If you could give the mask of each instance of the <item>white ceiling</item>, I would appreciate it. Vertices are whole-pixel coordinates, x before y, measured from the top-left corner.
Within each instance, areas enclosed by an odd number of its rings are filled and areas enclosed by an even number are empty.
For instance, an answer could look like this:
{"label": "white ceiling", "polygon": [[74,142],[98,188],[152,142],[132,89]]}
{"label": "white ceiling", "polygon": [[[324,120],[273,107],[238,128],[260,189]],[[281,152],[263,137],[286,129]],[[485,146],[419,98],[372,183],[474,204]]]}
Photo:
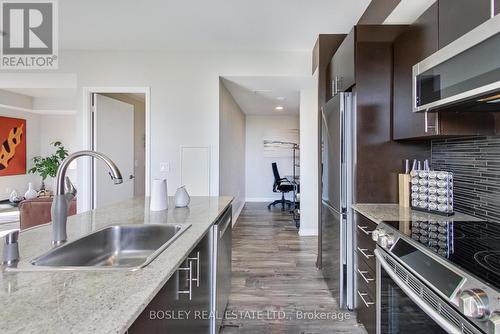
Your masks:
{"label": "white ceiling", "polygon": [[417,1],[413,0],[401,0],[400,2],[387,18],[385,19],[384,24],[411,24],[432,5],[437,1],[435,0],[421,0]]}
{"label": "white ceiling", "polygon": [[[299,113],[300,105],[300,89],[308,82],[307,78],[293,77],[243,77],[224,77],[223,80],[224,85],[231,94],[244,113],[248,115],[295,115]],[[276,110],[276,106],[283,106],[284,110]]]}
{"label": "white ceiling", "polygon": [[147,1],[129,0],[59,0],[60,49],[104,49],[113,50],[136,49],[218,49],[265,50],[269,49],[290,50],[306,50],[310,51],[319,33],[345,33],[349,31],[365,10],[371,0],[190,0],[151,0]]}

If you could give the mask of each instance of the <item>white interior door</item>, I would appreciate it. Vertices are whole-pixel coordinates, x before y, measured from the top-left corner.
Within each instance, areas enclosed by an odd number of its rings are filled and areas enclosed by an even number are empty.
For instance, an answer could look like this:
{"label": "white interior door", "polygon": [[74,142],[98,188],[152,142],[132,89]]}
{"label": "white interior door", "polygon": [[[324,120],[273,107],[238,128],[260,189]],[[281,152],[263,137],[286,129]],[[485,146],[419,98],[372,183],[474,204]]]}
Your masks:
{"label": "white interior door", "polygon": [[109,176],[109,169],[102,161],[95,159],[94,168],[94,181],[93,204],[95,209],[104,206],[129,199],[134,196],[134,107],[130,104],[98,94],[94,94],[94,150],[102,153],[108,156],[118,167],[123,177],[123,183],[119,185],[114,185]]}

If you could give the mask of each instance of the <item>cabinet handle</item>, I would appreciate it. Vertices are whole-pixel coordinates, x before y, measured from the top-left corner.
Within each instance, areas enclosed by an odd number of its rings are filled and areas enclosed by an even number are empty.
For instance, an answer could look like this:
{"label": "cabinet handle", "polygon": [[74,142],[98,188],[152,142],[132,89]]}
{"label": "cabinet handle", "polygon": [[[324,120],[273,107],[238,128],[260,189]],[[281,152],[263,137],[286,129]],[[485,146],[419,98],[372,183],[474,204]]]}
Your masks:
{"label": "cabinet handle", "polygon": [[425,133],[427,133],[432,130],[434,132],[437,134],[438,134],[437,127],[438,129],[437,121],[435,125],[431,126],[429,125],[428,112],[426,111],[424,115],[425,123]]}
{"label": "cabinet handle", "polygon": [[342,89],[342,77],[338,77],[337,80],[337,85],[336,83],[337,88],[337,92],[340,92]]}
{"label": "cabinet handle", "polygon": [[369,227],[366,226],[363,226],[357,225],[357,228],[363,232],[364,234],[369,235],[374,231],[369,231],[365,230]]}
{"label": "cabinet handle", "polygon": [[339,84],[340,80],[338,76],[335,76],[334,81],[334,95],[338,94],[340,92],[340,88]]}
{"label": "cabinet handle", "polygon": [[369,301],[368,301],[364,298],[368,296],[368,294],[366,293],[362,293],[358,290],[357,292],[359,296],[367,308],[371,308],[369,307],[375,304],[376,303]]}
{"label": "cabinet handle", "polygon": [[358,267],[357,271],[359,274],[363,279],[366,283],[371,283],[369,282],[374,281],[374,278],[370,278],[364,275],[368,274],[368,271],[361,271]]}
{"label": "cabinet handle", "polygon": [[370,258],[375,256],[372,254],[367,254],[368,249],[362,249],[359,247],[357,247],[357,249],[366,259],[370,259]]}
{"label": "cabinet handle", "polygon": [[196,261],[196,278],[191,279],[196,282],[196,286],[199,287],[200,285],[200,253],[198,250],[196,257],[189,258],[188,256],[187,260],[190,261]]}
{"label": "cabinet handle", "polygon": [[[180,294],[188,294],[189,300],[192,300],[192,289],[193,275],[192,273],[193,269],[192,265],[192,261],[188,261],[188,267],[181,267],[177,269],[179,273],[179,271],[187,271],[188,273],[188,290],[178,290],[177,293],[177,299],[178,299]],[[177,276],[178,280],[179,276]]]}

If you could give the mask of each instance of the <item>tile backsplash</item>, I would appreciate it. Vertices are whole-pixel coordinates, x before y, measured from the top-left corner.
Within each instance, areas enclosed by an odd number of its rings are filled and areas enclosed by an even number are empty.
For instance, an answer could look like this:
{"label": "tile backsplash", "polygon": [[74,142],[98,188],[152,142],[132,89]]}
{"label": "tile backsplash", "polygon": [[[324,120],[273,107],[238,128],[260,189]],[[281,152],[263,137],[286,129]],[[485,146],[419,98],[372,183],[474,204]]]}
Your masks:
{"label": "tile backsplash", "polygon": [[458,138],[433,140],[431,152],[432,156],[432,169],[454,172],[454,205],[456,210],[482,218],[500,222],[500,137],[469,137],[467,138]]}

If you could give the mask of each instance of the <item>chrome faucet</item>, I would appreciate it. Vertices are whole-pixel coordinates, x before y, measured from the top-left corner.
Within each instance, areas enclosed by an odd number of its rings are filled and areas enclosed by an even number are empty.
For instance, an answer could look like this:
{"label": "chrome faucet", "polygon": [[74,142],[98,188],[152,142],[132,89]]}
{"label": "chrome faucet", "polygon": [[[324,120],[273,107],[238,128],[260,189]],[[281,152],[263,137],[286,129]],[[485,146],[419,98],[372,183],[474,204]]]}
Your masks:
{"label": "chrome faucet", "polygon": [[56,191],[51,209],[53,232],[53,246],[58,246],[66,242],[67,238],[66,226],[67,222],[68,212],[71,200],[76,196],[76,190],[66,176],[66,172],[68,167],[72,161],[80,157],[91,157],[100,159],[107,164],[110,170],[110,175],[115,185],[123,183],[122,175],[118,168],[112,160],[101,153],[93,151],[80,151],[72,154],[62,161],[62,162],[58,169],[56,179]]}

